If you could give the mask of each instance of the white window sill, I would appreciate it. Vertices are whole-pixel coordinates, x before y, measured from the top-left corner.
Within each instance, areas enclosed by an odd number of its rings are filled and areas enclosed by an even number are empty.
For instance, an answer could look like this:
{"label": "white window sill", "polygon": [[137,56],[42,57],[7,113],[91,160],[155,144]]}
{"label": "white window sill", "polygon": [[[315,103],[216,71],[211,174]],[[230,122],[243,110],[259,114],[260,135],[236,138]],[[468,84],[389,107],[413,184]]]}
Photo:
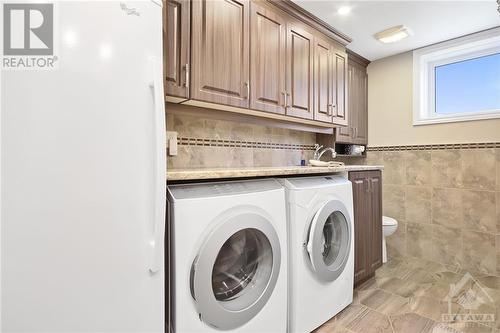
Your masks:
{"label": "white window sill", "polygon": [[471,114],[457,115],[441,117],[437,117],[421,119],[414,119],[413,124],[415,126],[436,124],[445,123],[461,122],[470,121],[482,120],[493,119],[500,119],[500,110],[494,112],[488,113],[479,113]]}

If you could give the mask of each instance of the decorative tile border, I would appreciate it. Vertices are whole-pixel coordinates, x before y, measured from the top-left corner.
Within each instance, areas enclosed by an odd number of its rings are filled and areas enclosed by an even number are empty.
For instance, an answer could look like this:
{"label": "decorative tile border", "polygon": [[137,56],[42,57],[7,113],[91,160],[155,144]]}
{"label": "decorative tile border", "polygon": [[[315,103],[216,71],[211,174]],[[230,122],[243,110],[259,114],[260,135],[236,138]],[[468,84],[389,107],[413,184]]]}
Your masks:
{"label": "decorative tile border", "polygon": [[473,143],[451,144],[445,144],[423,145],[412,145],[390,146],[367,147],[367,151],[398,151],[421,150],[442,150],[465,149],[475,149],[496,148],[500,148],[500,142],[494,142],[492,143]]}
{"label": "decorative tile border", "polygon": [[216,139],[200,138],[178,137],[178,145],[185,146],[203,146],[218,147],[241,148],[248,148],[271,149],[296,150],[315,151],[314,145],[289,144],[285,143],[264,142],[250,141],[232,140]]}

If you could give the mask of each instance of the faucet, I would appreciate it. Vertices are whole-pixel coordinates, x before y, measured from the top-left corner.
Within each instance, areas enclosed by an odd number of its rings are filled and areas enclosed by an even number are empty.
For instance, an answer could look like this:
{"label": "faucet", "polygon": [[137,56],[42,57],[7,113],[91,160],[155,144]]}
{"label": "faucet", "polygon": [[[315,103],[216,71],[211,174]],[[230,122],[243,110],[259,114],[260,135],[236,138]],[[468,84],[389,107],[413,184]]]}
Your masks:
{"label": "faucet", "polygon": [[332,159],[336,157],[336,153],[334,149],[330,147],[325,147],[327,148],[321,149],[323,148],[322,144],[321,147],[319,144],[315,144],[314,160],[320,160],[320,159],[325,152],[330,151],[332,155]]}

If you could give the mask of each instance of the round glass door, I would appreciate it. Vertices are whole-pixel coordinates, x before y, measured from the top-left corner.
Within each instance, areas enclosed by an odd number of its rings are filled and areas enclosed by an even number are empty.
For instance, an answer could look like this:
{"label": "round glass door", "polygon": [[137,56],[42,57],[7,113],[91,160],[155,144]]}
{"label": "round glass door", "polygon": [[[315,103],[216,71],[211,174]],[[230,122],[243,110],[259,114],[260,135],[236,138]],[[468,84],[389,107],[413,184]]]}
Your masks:
{"label": "round glass door", "polygon": [[340,201],[330,201],[320,208],[314,217],[310,226],[309,237],[307,247],[312,266],[319,279],[325,281],[333,281],[341,274],[346,264],[350,249],[351,235],[351,230],[349,216],[345,207]]}
{"label": "round glass door", "polygon": [[[231,310],[240,310],[247,304],[251,304],[260,296],[270,277],[273,259],[272,248],[268,238],[260,231],[256,229],[243,229],[232,235],[224,244],[220,250],[215,261],[212,272],[212,288],[216,299],[225,307]],[[239,298],[248,298],[243,301],[238,301]]]}
{"label": "round glass door", "polygon": [[220,329],[231,329],[241,326],[255,316],[263,307],[271,295],[277,280],[279,272],[281,255],[278,236],[271,223],[259,214],[242,214],[229,219],[212,232],[205,241],[193,264],[191,271],[191,291],[201,318],[205,322]]}

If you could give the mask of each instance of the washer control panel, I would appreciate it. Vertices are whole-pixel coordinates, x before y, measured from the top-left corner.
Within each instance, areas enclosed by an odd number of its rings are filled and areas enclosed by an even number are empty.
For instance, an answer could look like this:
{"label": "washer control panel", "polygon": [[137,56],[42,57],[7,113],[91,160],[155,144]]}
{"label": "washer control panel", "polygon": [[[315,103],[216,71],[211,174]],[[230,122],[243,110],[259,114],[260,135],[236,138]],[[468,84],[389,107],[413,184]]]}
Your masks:
{"label": "washer control panel", "polygon": [[168,186],[168,190],[173,199],[175,200],[197,198],[222,196],[252,193],[282,189],[282,187],[278,182],[273,179],[269,179],[265,180],[235,181],[210,183],[174,185]]}

